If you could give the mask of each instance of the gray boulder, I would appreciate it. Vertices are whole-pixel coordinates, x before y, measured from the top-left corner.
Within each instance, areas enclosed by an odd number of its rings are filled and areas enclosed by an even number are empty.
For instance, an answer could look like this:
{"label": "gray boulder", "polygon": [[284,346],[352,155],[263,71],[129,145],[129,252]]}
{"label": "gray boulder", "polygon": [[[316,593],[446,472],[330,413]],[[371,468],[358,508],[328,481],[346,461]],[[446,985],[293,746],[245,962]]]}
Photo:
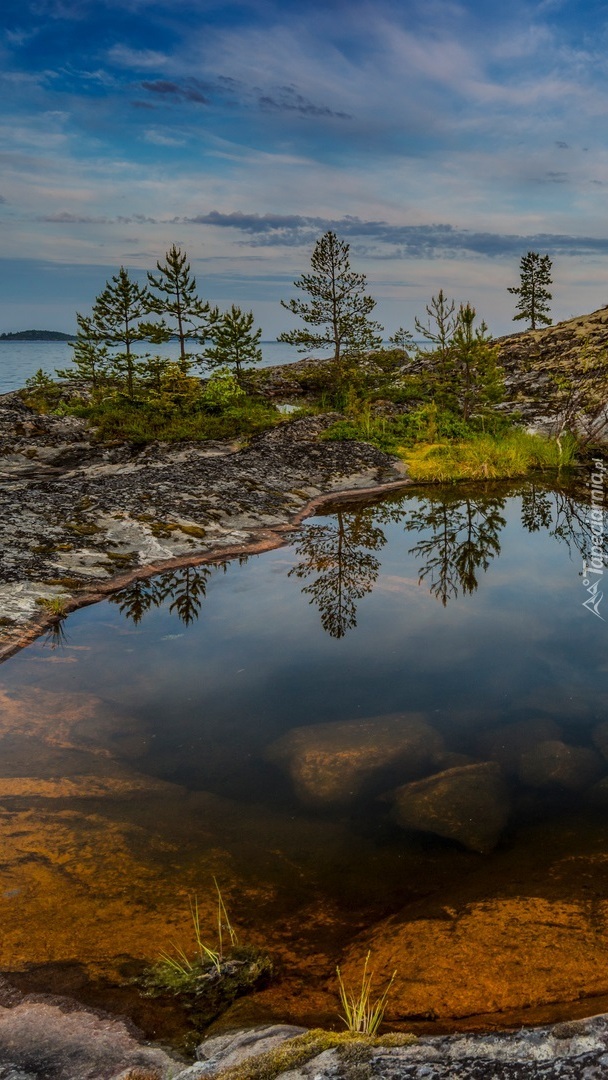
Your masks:
{"label": "gray boulder", "polygon": [[229,1067],[238,1065],[247,1060],[275,1049],[287,1040],[304,1033],[307,1029],[300,1027],[276,1024],[259,1026],[246,1030],[239,1030],[206,1039],[197,1049],[198,1063],[179,1073],[175,1080],[200,1080],[213,1077],[220,1071]]}
{"label": "gray boulder", "polygon": [[[373,1047],[355,1044],[324,1051],[302,1066],[279,1074],[275,1080],[370,1080],[377,1078],[388,1080],[605,1080],[608,1068],[608,1023],[605,1015],[558,1024],[552,1027],[522,1029],[514,1032],[458,1034],[443,1036],[422,1036],[414,1045]],[[228,1046],[226,1055],[218,1057],[214,1072],[197,1073],[187,1069],[174,1080],[197,1080],[198,1076],[212,1077],[231,1064],[236,1064]],[[264,1028],[260,1030],[254,1055],[264,1053]]]}
{"label": "gray boulder", "polygon": [[508,821],[510,807],[507,789],[499,765],[494,762],[482,762],[453,768],[398,788],[392,795],[395,820],[403,828],[427,832],[458,842],[471,850],[483,853],[493,850]]}
{"label": "gray boulder", "polygon": [[179,1069],[179,1062],[159,1048],[146,1045],[128,1021],[99,1011],[86,1008],[69,999],[34,995],[25,996],[13,991],[0,994],[0,1072],[0,1080],[124,1080],[170,1080]]}
{"label": "gray boulder", "polygon": [[387,786],[386,776],[389,770],[397,770],[404,779],[412,779],[430,772],[443,751],[442,738],[419,713],[398,713],[343,722],[317,724],[295,728],[268,748],[267,757],[288,772],[299,800],[311,806],[347,804],[366,791],[380,791]]}

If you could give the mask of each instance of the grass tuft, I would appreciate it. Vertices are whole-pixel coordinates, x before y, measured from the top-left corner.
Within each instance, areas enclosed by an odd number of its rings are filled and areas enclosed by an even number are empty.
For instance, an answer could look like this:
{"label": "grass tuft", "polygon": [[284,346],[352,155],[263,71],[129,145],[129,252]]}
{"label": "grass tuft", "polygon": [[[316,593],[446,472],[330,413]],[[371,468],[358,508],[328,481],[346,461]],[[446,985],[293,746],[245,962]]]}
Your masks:
{"label": "grass tuft", "polygon": [[37,598],[36,603],[51,615],[56,617],[62,620],[67,614],[67,603],[69,597],[56,596],[54,597],[41,597]]}
{"label": "grass tuft", "polygon": [[196,897],[190,900],[190,912],[195,943],[195,955],[191,956],[180,946],[173,944],[171,953],[163,952],[157,962],[148,968],[137,982],[145,996],[155,997],[167,994],[182,997],[195,1007],[202,1022],[209,1023],[237,997],[262,985],[270,979],[273,973],[272,959],[266,953],[248,946],[239,946],[237,933],[231,923],[218,883],[214,877],[217,900],[215,928],[216,942],[211,944],[206,938],[201,923],[198,901]]}
{"label": "grass tuft", "polygon": [[351,1034],[359,1034],[372,1037],[376,1035],[383,1019],[391,986],[396,976],[396,970],[392,975],[389,982],[384,991],[376,1000],[372,1000],[373,972],[369,971],[370,952],[368,952],[364,963],[360,987],[353,989],[347,989],[344,983],[339,966],[337,971],[340,999],[343,1011],[341,1018]]}

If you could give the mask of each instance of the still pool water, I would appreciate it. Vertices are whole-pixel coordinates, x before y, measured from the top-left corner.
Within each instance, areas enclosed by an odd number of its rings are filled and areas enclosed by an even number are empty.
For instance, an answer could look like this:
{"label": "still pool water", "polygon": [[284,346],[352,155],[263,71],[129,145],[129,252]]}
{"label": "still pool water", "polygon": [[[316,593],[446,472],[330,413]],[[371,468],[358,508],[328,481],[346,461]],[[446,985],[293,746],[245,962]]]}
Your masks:
{"label": "still pool water", "polygon": [[52,634],[7,661],[0,672],[0,820],[2,857],[0,966],[25,987],[60,990],[131,1011],[151,1034],[174,1035],[184,1017],[139,1000],[128,979],[173,942],[190,949],[189,897],[197,896],[203,919],[212,923],[215,876],[242,939],[269,947],[279,962],[279,979],[247,1005],[255,1014],[326,1023],[336,1011],[335,964],[353,972],[370,947],[381,976],[399,968],[390,1009],[393,1023],[474,1024],[473,1017],[501,1016],[504,1024],[575,1013],[580,997],[594,996],[593,1012],[608,993],[608,624],[586,607],[583,566],[590,539],[585,492],[528,484],[414,491],[367,505],[346,503],[308,521],[283,549],[223,565],[195,567],[135,583],[107,601],[75,612]]}

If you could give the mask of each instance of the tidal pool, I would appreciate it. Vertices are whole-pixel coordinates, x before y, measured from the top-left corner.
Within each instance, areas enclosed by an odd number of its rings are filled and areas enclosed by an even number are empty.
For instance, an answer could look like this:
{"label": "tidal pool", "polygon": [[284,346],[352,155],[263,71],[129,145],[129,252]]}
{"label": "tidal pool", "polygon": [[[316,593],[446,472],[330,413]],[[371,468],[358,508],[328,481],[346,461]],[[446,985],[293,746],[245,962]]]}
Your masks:
{"label": "tidal pool", "polygon": [[189,898],[197,896],[203,921],[213,922],[215,876],[242,940],[269,948],[279,964],[276,982],[233,1007],[232,1019],[278,1017],[312,1024],[337,1021],[336,962],[353,979],[370,949],[378,983],[397,969],[387,1015],[395,1026],[449,1027],[519,1023],[600,1011],[608,1002],[608,781],[607,640],[608,600],[584,607],[594,578],[584,574],[592,541],[584,478],[577,489],[533,483],[409,490],[404,496],[336,506],[309,520],[283,549],[246,559],[189,568],[134,583],[107,601],[71,614],[56,631],[7,661],[0,672],[1,969],[24,988],[57,990],[130,1011],[151,1035],[175,1036],[186,1024],[178,1007],[140,1000],[129,980],[173,943],[191,949]]}

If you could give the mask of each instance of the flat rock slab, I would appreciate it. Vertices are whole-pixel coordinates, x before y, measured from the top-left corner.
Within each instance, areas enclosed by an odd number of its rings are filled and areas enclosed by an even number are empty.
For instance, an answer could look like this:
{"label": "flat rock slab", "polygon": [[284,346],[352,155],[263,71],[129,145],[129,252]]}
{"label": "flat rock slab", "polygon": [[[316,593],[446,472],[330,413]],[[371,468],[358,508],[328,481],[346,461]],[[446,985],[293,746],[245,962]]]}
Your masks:
{"label": "flat rock slab", "polygon": [[266,546],[278,546],[281,533],[319,496],[349,491],[376,489],[407,483],[404,464],[369,445],[355,442],[319,442],[319,436],[336,420],[337,414],[301,418],[255,436],[241,450],[233,443],[189,443],[107,446],[94,443],[81,422],[34,414],[16,394],[0,396],[0,644],[14,640],[14,626],[36,619],[40,601],[58,599],[69,607],[80,592],[124,578],[126,574],[163,568],[180,559],[182,564],[250,548],[265,535]]}
{"label": "flat rock slab", "polygon": [[[601,1015],[591,1019],[508,1033],[423,1037],[410,1047],[370,1048],[358,1044],[325,1051],[304,1065],[281,1073],[261,1072],[278,1080],[436,1080],[582,1080],[604,1080],[608,1072],[608,1017]],[[245,1064],[282,1044],[299,1031],[285,1026],[258,1028],[202,1043],[198,1054],[211,1053],[205,1062],[179,1073],[175,1080],[212,1080],[226,1069]]]}
{"label": "flat rock slab", "polygon": [[387,1021],[402,1024],[423,1017],[452,1020],[474,1016],[514,1012],[518,1014],[546,1003],[574,1001],[608,991],[608,903],[589,904],[585,901],[551,900],[540,897],[503,897],[499,896],[419,914],[407,908],[365,932],[348,947],[340,965],[346,985],[359,985],[366,954],[371,953],[373,968],[377,975],[374,985],[381,983],[381,975],[395,971],[387,1013]]}

